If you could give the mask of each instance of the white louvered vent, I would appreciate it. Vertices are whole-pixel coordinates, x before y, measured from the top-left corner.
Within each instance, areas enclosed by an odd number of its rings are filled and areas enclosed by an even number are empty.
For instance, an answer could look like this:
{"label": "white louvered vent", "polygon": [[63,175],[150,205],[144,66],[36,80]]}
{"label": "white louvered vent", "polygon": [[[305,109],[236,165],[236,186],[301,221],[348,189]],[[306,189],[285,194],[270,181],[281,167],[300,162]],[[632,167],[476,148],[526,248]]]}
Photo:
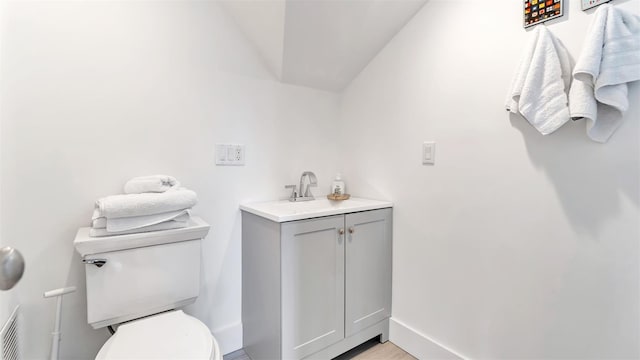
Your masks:
{"label": "white louvered vent", "polygon": [[14,310],[0,332],[0,360],[20,360],[21,358],[19,348],[19,339],[18,335],[19,333],[18,320],[19,306],[14,309]]}

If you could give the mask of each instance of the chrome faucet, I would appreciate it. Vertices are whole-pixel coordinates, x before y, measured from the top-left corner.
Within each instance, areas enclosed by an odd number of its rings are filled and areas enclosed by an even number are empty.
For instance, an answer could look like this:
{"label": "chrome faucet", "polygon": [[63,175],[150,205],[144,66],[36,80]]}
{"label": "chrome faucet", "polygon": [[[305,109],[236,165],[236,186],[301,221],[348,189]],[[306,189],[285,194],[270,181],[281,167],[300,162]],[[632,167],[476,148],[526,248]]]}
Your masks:
{"label": "chrome faucet", "polygon": [[[301,175],[299,188],[300,190],[300,195],[304,197],[311,197],[311,199],[314,199],[313,195],[311,194],[310,187],[316,187],[317,185],[317,179],[314,173],[310,171],[306,171]],[[304,180],[306,176],[309,180],[309,183],[304,192],[303,190]]]}
{"label": "chrome faucet", "polygon": [[[310,171],[304,171],[301,176],[298,190],[296,190],[296,185],[285,185],[285,188],[289,188],[293,190],[288,200],[294,202],[297,201],[305,201],[314,200],[315,198],[311,192],[310,187],[317,187],[317,179],[314,173]],[[305,178],[308,178],[308,183],[305,188]]]}

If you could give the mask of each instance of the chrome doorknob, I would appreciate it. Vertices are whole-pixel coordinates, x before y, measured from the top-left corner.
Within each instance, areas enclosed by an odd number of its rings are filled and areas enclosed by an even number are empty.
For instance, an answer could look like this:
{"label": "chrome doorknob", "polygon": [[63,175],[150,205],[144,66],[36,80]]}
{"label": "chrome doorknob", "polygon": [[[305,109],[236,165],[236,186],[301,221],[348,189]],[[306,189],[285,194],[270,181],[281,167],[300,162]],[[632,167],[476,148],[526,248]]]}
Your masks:
{"label": "chrome doorknob", "polygon": [[18,250],[10,247],[2,247],[0,250],[0,290],[8,290],[15,286],[22,276],[24,272],[25,266],[24,259]]}

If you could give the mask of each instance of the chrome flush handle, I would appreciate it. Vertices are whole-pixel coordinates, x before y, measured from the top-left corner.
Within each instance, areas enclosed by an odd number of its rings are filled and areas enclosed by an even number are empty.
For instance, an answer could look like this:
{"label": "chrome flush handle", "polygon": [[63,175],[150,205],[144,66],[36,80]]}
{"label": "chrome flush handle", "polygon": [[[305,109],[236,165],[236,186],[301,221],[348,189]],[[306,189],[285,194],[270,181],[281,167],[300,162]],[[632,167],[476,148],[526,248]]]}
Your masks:
{"label": "chrome flush handle", "polygon": [[95,259],[82,259],[82,262],[86,264],[89,264],[97,266],[99,268],[106,264],[107,263],[107,259],[99,258]]}

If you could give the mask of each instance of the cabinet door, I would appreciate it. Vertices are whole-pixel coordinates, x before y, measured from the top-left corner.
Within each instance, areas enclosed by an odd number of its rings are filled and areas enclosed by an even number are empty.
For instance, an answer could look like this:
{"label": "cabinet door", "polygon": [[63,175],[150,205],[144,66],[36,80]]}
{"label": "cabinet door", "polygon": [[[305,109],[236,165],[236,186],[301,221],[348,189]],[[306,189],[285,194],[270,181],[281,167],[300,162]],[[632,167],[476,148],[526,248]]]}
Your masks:
{"label": "cabinet door", "polygon": [[299,359],[315,352],[344,338],[344,236],[339,233],[344,227],[344,217],[340,215],[316,219],[296,221],[282,224],[282,276],[282,354],[284,359]]}
{"label": "cabinet door", "polygon": [[349,336],[390,316],[391,304],[391,283],[392,227],[391,208],[350,214],[346,214],[346,293],[345,336]]}

